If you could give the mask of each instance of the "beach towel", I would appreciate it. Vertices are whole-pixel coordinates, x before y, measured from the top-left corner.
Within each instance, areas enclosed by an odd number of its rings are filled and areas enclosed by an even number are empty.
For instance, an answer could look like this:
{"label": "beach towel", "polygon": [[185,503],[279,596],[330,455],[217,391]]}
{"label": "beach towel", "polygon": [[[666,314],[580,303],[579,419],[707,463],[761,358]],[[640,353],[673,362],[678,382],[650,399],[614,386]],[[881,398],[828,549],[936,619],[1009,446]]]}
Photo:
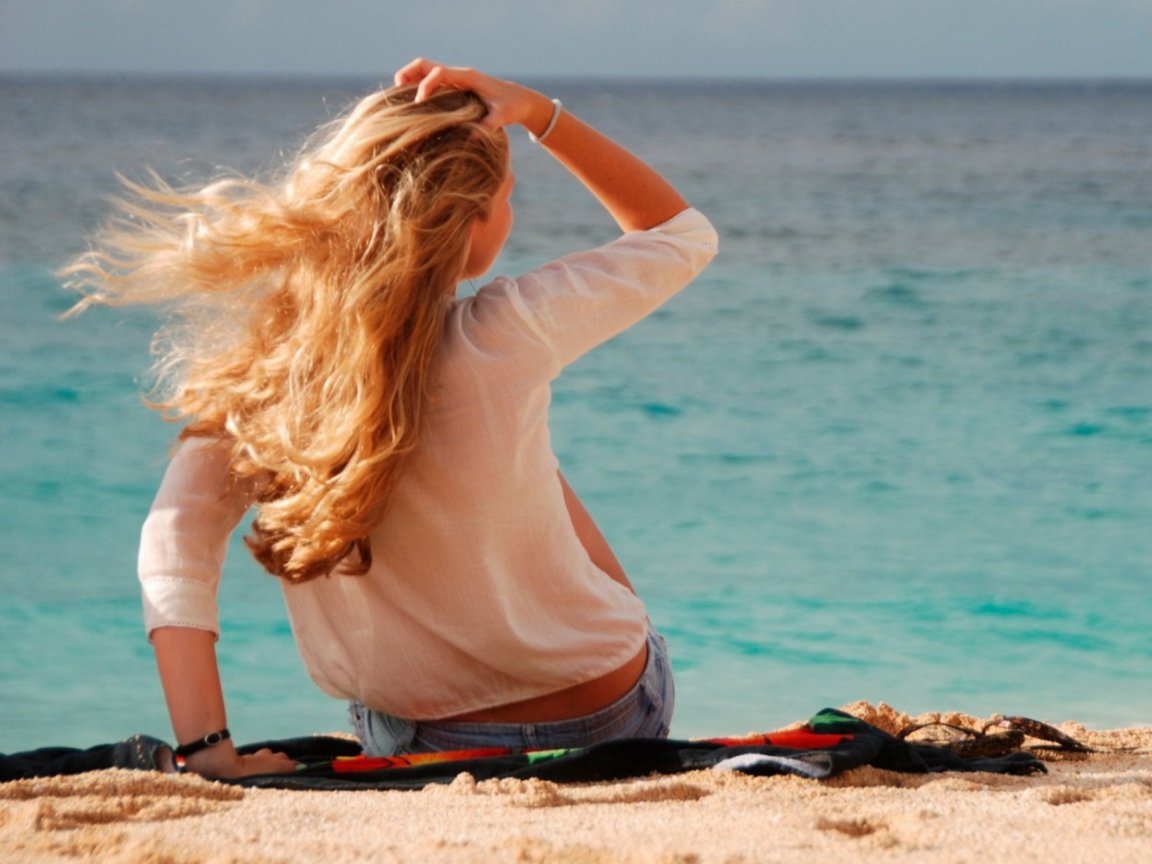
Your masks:
{"label": "beach towel", "polygon": [[[267,748],[286,753],[300,765],[296,773],[254,776],[224,782],[246,787],[300,790],[408,790],[449,783],[465,772],[478,781],[500,778],[539,779],[557,782],[602,782],[707,769],[766,776],[790,774],[819,781],[864,765],[901,772],[981,771],[1022,776],[1047,770],[1034,755],[1022,751],[995,758],[964,759],[949,748],[905,741],[836,709],[823,709],[798,729],[742,737],[692,740],[658,739],[623,739],[580,748],[518,752],[506,748],[382,757],[364,757],[356,740],[332,736],[315,736],[259,742],[238,748],[244,754]],[[0,781],[70,774],[113,767],[142,770],[175,770],[172,748],[160,739],[139,735],[124,741],[83,750],[55,747],[0,757]]]}

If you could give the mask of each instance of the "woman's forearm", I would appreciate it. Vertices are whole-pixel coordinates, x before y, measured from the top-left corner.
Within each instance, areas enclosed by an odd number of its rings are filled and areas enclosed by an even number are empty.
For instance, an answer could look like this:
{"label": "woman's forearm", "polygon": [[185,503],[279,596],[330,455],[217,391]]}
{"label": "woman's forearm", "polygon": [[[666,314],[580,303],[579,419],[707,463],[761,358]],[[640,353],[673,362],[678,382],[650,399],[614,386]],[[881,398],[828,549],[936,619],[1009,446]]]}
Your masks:
{"label": "woman's forearm", "polygon": [[[227,720],[215,649],[215,634],[206,630],[184,627],[160,627],[151,633],[162,685],[177,744],[186,744],[227,727]],[[220,769],[227,770],[227,764],[237,758],[231,741],[225,741],[188,758],[189,768],[214,776],[227,776]]]}
{"label": "woman's forearm", "polygon": [[[183,627],[161,627],[152,631],[152,638],[163,688],[177,744],[187,744],[228,727],[215,649],[215,634],[206,630]],[[290,772],[295,768],[293,761],[283,754],[265,750],[241,758],[230,739],[190,755],[186,760],[188,770],[210,777],[227,778],[254,774]]]}
{"label": "woman's forearm", "polygon": [[161,680],[173,727],[178,743],[188,743],[227,726],[226,714],[215,649],[215,634],[206,630],[184,627],[159,627],[151,633]]}
{"label": "woman's forearm", "polygon": [[564,109],[552,131],[543,142],[543,146],[582,183],[596,197],[624,231],[646,230],[661,224],[688,208],[688,204],[669,182],[637,156]]}

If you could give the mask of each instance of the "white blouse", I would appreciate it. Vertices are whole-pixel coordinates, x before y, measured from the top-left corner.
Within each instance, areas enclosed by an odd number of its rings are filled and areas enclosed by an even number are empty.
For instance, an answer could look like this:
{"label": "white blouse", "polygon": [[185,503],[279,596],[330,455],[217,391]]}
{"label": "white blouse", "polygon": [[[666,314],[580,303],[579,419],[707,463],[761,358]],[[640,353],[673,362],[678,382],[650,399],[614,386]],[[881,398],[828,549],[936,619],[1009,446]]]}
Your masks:
{"label": "white blouse", "polygon": [[[437,719],[544,695],[613,672],[637,653],[646,636],[646,614],[642,601],[591,563],[575,532],[565,505],[547,424],[552,379],[571,361],[641,319],[691,280],[716,253],[717,237],[709,222],[695,210],[687,210],[657,228],[627,234],[597,249],[569,255],[516,279],[498,278],[452,306],[420,447],[397,484],[386,518],[371,532],[372,566],[365,576],[331,575],[295,585],[281,580],[294,635],[311,679],[326,693],[409,719]],[[227,449],[214,440],[184,441],[171,461],[143,530],[139,559],[146,627],[183,626],[219,632],[216,593],[228,538],[251,503],[238,493],[229,493]]]}

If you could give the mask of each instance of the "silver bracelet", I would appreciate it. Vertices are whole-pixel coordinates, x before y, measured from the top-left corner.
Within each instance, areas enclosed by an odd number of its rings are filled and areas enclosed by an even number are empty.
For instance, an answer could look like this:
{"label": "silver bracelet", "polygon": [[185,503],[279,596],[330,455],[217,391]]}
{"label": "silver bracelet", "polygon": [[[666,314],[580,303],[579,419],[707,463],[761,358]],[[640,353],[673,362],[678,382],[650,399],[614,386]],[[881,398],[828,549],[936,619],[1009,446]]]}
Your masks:
{"label": "silver bracelet", "polygon": [[554,107],[549,123],[543,132],[538,136],[529,131],[529,136],[532,142],[540,144],[549,136],[556,126],[562,110],[562,102],[558,99],[554,97],[551,101]]}

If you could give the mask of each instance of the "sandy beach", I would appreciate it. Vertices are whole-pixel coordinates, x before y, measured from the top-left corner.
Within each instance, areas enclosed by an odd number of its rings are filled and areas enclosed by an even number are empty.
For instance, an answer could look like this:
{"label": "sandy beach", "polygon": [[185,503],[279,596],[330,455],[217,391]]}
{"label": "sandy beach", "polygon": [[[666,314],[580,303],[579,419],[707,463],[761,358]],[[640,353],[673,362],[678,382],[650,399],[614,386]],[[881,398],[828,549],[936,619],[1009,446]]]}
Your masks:
{"label": "sandy beach", "polygon": [[[115,770],[0,785],[0,848],[7,863],[87,860],[164,864],[264,862],[507,862],[597,864],[737,864],[780,861],[1053,862],[1146,862],[1152,859],[1152,728],[1094,731],[1070,721],[1057,727],[1097,751],[1089,754],[1039,751],[1050,773],[1023,778],[971,772],[913,776],[864,767],[823,782],[792,778],[756,778],[732,773],[702,772],[605,784],[560,785],[539,781],[476,781],[464,774],[451,784],[414,792],[294,792],[241,789],[190,777]],[[909,723],[938,721],[978,727],[987,719],[956,714],[909,716],[889,707],[856,703],[843,709],[891,732]]]}

